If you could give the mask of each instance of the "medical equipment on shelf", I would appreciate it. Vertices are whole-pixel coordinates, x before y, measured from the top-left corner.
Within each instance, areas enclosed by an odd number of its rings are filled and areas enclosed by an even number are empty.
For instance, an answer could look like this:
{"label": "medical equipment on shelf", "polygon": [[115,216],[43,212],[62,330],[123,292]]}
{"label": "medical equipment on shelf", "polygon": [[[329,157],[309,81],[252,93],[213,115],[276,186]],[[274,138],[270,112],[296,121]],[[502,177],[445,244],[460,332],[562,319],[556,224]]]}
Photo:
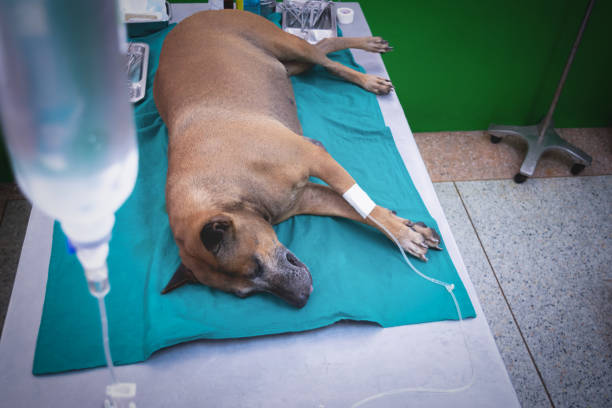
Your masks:
{"label": "medical equipment on shelf", "polygon": [[427,388],[423,387],[403,388],[389,391],[374,395],[360,401],[352,405],[352,408],[360,406],[368,402],[390,395],[412,392],[451,393],[464,391],[470,388],[474,382],[474,373],[473,364],[467,342],[461,310],[453,291],[456,285],[439,280],[426,275],[417,269],[408,258],[396,237],[385,227],[374,218],[371,214],[376,206],[374,202],[356,182],[341,196],[359,213],[362,218],[370,220],[390,237],[398,248],[404,260],[411,269],[420,277],[446,289],[452,299],[457,312],[465,347],[469,357],[470,363],[470,380],[463,386],[449,389],[441,388]]}
{"label": "medical equipment on shelf", "polygon": [[119,0],[121,17],[122,21],[126,23],[127,31],[129,37],[139,37],[151,34],[161,30],[167,27],[171,18],[171,8],[168,2],[161,0]]}
{"label": "medical equipment on shelf", "polygon": [[282,30],[306,40],[310,43],[314,44],[326,38],[337,37],[336,3],[328,0],[286,0],[278,6],[282,12]]}
{"label": "medical equipment on shelf", "polygon": [[261,0],[260,3],[261,15],[265,17],[266,17],[275,12],[276,10],[276,0]]}
{"label": "medical equipment on shelf", "polygon": [[149,45],[142,42],[130,42],[128,46],[127,55],[127,65],[126,67],[128,79],[128,93],[130,102],[135,103],[145,98],[146,90],[146,85],[148,69],[149,49]]}
{"label": "medical equipment on shelf", "polygon": [[138,166],[138,153],[131,107],[126,88],[125,58],[126,48],[124,27],[119,22],[117,4],[113,1],[93,1],[21,0],[3,3],[0,19],[0,105],[6,144],[16,179],[25,196],[38,208],[59,221],[84,270],[90,292],[99,301],[105,356],[113,383],[109,388],[107,407],[134,406],[129,400],[135,393],[135,385],[117,383],[110,354],[104,297],[110,290],[107,265],[108,245],[114,223],[114,214],[130,194],[135,184]]}
{"label": "medical equipment on shelf", "polygon": [[354,18],[354,12],[351,8],[341,7],[337,9],[337,17],[340,24],[350,24],[353,22]]}
{"label": "medical equipment on shelf", "polygon": [[122,15],[126,22],[133,20],[134,21],[142,21],[146,20],[153,21],[157,21],[168,20],[169,15],[168,11],[167,2],[164,0],[119,0],[119,7]]}

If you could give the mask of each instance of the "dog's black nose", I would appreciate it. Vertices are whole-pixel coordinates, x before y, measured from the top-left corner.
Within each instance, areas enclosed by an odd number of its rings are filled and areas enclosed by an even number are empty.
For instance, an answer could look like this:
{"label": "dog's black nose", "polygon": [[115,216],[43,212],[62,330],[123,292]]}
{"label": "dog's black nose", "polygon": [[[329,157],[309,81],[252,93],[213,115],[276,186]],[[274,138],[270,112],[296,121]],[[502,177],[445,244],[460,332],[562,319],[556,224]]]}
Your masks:
{"label": "dog's black nose", "polygon": [[294,307],[301,308],[305,306],[308,301],[311,291],[312,290],[307,290],[294,297],[290,302]]}
{"label": "dog's black nose", "polygon": [[296,267],[301,268],[305,267],[305,266],[294,254],[289,251],[287,251],[286,256],[286,260],[292,265]]}

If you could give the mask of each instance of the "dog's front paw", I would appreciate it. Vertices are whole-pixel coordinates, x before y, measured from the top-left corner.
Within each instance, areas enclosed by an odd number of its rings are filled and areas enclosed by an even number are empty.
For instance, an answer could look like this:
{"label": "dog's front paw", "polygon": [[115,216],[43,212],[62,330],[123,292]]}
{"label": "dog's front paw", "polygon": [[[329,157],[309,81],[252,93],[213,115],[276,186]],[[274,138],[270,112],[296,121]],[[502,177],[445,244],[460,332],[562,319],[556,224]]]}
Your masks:
{"label": "dog's front paw", "polygon": [[410,221],[406,221],[405,225],[409,228],[423,236],[428,247],[436,249],[441,250],[439,245],[441,240],[439,234],[433,229],[428,227],[422,222],[418,222],[414,223]]}
{"label": "dog's front paw", "polygon": [[380,95],[387,95],[394,88],[390,80],[378,77],[374,75],[368,74],[364,74],[363,88],[375,94]]}
{"label": "dog's front paw", "polygon": [[429,247],[427,243],[426,238],[421,234],[412,228],[407,225],[403,225],[399,232],[397,237],[403,249],[410,254],[424,261],[428,260],[426,256]]}
{"label": "dog's front paw", "polygon": [[386,53],[392,51],[393,47],[389,45],[388,41],[387,41],[380,37],[369,37],[365,39],[364,50],[371,52],[378,53]]}

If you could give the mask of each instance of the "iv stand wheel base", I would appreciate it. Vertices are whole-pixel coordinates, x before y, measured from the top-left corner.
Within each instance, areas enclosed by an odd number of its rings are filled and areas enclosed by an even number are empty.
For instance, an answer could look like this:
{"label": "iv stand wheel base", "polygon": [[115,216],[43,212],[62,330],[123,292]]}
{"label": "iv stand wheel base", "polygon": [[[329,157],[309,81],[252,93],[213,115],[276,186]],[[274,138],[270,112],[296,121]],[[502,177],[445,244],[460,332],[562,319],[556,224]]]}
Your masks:
{"label": "iv stand wheel base", "polygon": [[520,184],[526,181],[528,177],[529,176],[524,175],[520,173],[517,173],[513,178],[514,182],[518,184]]}
{"label": "iv stand wheel base", "polygon": [[570,171],[572,175],[577,175],[583,171],[584,170],[586,166],[583,164],[579,163],[576,163],[571,167]]}
{"label": "iv stand wheel base", "polygon": [[504,136],[511,135],[520,137],[527,142],[528,146],[527,152],[519,171],[514,177],[515,183],[522,183],[534,174],[536,166],[543,153],[552,150],[559,150],[569,155],[573,159],[574,163],[570,170],[572,175],[577,175],[587,166],[591,164],[592,158],[587,154],[575,146],[565,141],[554,129],[552,120],[548,127],[541,133],[542,123],[530,126],[510,126],[490,125],[487,132],[491,137],[491,142],[495,143]]}

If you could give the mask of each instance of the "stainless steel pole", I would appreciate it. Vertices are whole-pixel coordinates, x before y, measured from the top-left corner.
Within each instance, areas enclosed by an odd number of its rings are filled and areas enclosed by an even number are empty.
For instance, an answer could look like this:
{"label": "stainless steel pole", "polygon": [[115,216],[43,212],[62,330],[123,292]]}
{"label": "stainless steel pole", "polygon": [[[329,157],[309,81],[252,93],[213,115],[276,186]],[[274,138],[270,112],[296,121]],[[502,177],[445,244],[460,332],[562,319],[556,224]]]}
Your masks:
{"label": "stainless steel pole", "polygon": [[541,143],[546,130],[550,124],[553,115],[568,74],[570,69],[587,23],[589,19],[595,0],[590,0],[590,1],[581,25],[568,59],[551,104],[539,130],[539,134],[538,143]]}

